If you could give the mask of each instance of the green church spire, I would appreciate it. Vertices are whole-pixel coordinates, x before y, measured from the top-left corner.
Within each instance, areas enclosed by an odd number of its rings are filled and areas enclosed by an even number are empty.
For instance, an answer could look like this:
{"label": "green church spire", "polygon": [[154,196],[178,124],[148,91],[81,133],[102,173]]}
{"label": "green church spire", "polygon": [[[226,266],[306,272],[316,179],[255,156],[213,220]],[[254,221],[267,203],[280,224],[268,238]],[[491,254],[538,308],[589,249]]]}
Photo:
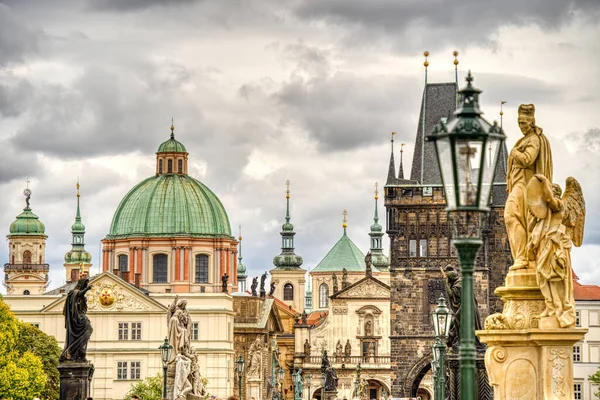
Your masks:
{"label": "green church spire", "polygon": [[282,230],[281,234],[282,240],[282,251],[280,255],[274,257],[273,264],[279,269],[299,269],[303,262],[302,258],[294,253],[294,238],[295,234],[293,225],[290,222],[290,183],[289,179],[286,183],[286,213],[285,222],[282,226]]}
{"label": "green church spire", "polygon": [[85,249],[85,242],[84,238],[85,232],[85,226],[82,221],[80,209],[80,185],[78,180],[76,185],[77,191],[77,204],[75,221],[71,227],[72,237],[72,249],[65,254],[65,265],[69,264],[89,264],[92,257]]}
{"label": "green church spire", "polygon": [[382,245],[383,233],[382,226],[378,223],[379,219],[378,214],[378,184],[376,181],[375,186],[375,194],[374,198],[375,202],[374,213],[374,222],[371,226],[371,229],[369,233],[370,239],[370,250],[372,258],[372,262],[374,266],[381,270],[387,270],[389,267],[389,258],[383,254],[383,249]]}

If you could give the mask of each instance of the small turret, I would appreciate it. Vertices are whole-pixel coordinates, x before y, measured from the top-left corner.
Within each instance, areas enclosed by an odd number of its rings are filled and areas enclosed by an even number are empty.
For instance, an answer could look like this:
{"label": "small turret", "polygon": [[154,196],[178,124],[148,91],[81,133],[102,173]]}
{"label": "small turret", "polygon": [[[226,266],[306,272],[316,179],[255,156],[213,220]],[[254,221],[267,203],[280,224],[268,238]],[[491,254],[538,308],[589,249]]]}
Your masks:
{"label": "small turret", "polygon": [[80,185],[78,181],[76,185],[77,191],[77,205],[75,221],[71,227],[72,237],[72,249],[66,253],[64,258],[65,262],[64,265],[66,269],[66,282],[74,282],[85,276],[89,276],[89,270],[92,264],[91,263],[92,255],[85,250],[85,241],[84,237],[85,233],[85,226],[82,221],[80,209]]}

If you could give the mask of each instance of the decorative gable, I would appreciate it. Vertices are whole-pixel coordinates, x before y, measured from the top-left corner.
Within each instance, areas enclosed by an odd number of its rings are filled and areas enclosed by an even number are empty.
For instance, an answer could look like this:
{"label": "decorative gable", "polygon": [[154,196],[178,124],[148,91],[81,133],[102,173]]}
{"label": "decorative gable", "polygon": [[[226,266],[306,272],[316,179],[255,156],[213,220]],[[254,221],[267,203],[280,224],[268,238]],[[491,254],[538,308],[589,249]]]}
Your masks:
{"label": "decorative gable", "polygon": [[[92,278],[89,284],[91,288],[86,295],[87,301],[88,313],[105,312],[166,312],[166,307],[144,294],[136,288],[110,272],[105,272]],[[66,299],[65,295],[45,308],[42,312],[62,312]]]}
{"label": "decorative gable", "polygon": [[332,296],[331,299],[390,299],[390,287],[382,282],[372,277],[366,277]]}

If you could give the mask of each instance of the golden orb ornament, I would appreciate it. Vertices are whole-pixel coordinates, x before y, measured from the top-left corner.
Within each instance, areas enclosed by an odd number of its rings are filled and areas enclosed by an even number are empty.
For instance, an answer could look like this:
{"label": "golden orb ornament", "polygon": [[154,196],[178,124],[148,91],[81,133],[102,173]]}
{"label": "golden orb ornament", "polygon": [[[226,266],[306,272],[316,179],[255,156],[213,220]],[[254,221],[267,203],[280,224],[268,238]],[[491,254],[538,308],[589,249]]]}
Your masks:
{"label": "golden orb ornament", "polygon": [[455,50],[454,52],[453,50],[453,56],[456,57],[457,57],[459,53],[457,53],[459,52]]}
{"label": "golden orb ornament", "polygon": [[429,65],[428,61],[425,61],[423,65],[426,67],[430,66]]}
{"label": "golden orb ornament", "polygon": [[428,57],[429,56],[429,52],[427,51],[426,51],[423,53],[425,57]]}

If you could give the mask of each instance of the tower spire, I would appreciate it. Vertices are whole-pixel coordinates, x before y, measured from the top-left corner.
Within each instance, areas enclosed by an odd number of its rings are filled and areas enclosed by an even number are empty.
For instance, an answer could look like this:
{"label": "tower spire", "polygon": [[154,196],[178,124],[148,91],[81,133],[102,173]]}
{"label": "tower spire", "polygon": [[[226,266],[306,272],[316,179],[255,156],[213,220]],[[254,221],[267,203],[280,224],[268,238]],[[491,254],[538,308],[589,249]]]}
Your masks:
{"label": "tower spire", "polygon": [[242,228],[239,224],[239,233],[238,242],[239,240],[238,261],[237,273],[239,288],[239,292],[246,292],[246,277],[247,279],[246,271],[246,267],[241,260],[243,259],[242,252]]}
{"label": "tower spire", "polygon": [[344,231],[343,235],[346,236],[347,222],[347,217],[348,213],[346,209],[344,209],[342,213],[343,217],[343,222],[342,226]]}
{"label": "tower spire", "polygon": [[379,219],[378,214],[378,183],[375,181],[374,202],[374,215],[373,219],[374,223],[372,225],[369,233],[370,239],[370,250],[372,262],[375,267],[381,270],[385,270],[389,269],[389,258],[383,254],[382,241],[384,235],[382,226],[378,223]]}
{"label": "tower spire", "polygon": [[394,147],[393,145],[394,143],[394,136],[397,132],[392,132],[391,137],[391,152],[389,166],[387,179],[386,183],[391,184],[395,183],[396,179],[395,170]]}
{"label": "tower spire", "polygon": [[172,123],[170,127],[171,132],[170,137],[172,139],[174,139],[174,120],[172,116]]}
{"label": "tower spire", "polygon": [[458,107],[459,98],[458,93],[458,74],[457,69],[459,62],[457,58],[459,54],[457,50],[453,51],[454,60],[453,63],[455,67],[455,83],[457,92],[456,93],[456,107]]}
{"label": "tower spire", "polygon": [[72,237],[72,249],[65,254],[66,280],[68,282],[72,282],[77,280],[84,276],[89,275],[89,270],[92,264],[90,263],[92,258],[91,254],[85,250],[85,242],[84,238],[85,232],[85,226],[82,221],[80,209],[80,196],[81,198],[79,178],[76,184],[76,193],[77,203],[75,221],[71,227]]}
{"label": "tower spire", "polygon": [[403,148],[405,145],[405,143],[401,143],[400,156],[400,163],[398,179],[404,179],[403,162]]}
{"label": "tower spire", "polygon": [[424,54],[425,59],[424,63],[425,71],[425,88],[423,98],[423,116],[422,121],[421,144],[420,142],[421,148],[421,164],[419,184],[423,184],[424,178],[424,156],[425,138],[426,132],[425,134],[426,111],[427,88],[428,76],[428,69],[429,63],[427,59],[429,55],[429,51],[425,51]]}
{"label": "tower spire", "polygon": [[290,221],[290,181],[286,179],[286,211],[285,222],[282,226],[282,230],[281,234],[282,240],[282,251],[280,255],[274,257],[273,262],[276,268],[285,269],[298,269],[303,262],[303,258],[294,253],[294,238],[295,234],[293,225]]}

